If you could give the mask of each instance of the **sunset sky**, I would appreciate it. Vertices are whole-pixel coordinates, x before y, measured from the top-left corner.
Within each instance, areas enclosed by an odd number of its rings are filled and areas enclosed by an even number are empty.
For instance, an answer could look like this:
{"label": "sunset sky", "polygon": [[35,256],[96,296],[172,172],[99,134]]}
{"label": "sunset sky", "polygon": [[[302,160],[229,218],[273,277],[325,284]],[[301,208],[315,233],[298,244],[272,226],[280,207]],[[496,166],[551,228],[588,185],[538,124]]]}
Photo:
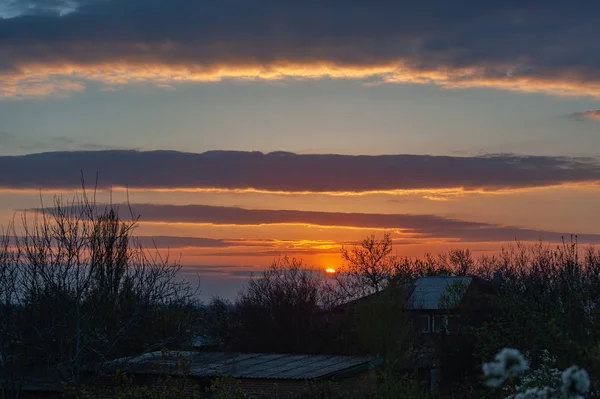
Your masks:
{"label": "sunset sky", "polygon": [[142,218],[137,234],[180,257],[189,276],[199,273],[204,295],[220,294],[232,298],[251,271],[260,271],[278,256],[292,255],[321,270],[340,267],[340,245],[355,243],[370,233],[392,233],[395,255],[417,256],[455,248],[469,248],[478,253],[495,251],[515,240],[557,242],[564,236],[579,234],[579,243],[600,244],[600,34],[598,1],[458,1],[436,0],[415,1],[95,0],[0,0],[0,224],[6,225],[18,212],[39,206],[40,194],[47,203],[56,193],[71,196],[80,186],[81,170],[90,185],[99,174],[99,201],[125,202],[128,193],[133,210]]}

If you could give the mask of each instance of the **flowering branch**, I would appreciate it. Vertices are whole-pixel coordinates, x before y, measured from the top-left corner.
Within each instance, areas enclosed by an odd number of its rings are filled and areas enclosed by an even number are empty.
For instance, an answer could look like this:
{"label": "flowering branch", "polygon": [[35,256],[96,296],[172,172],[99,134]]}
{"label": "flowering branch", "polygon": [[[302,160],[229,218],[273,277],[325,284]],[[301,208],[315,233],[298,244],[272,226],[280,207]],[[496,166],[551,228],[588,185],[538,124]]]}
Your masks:
{"label": "flowering branch", "polygon": [[[584,399],[588,393],[590,388],[590,381],[587,371],[577,366],[571,366],[562,372],[561,377],[562,384],[559,389],[546,386],[529,388],[524,391],[507,397],[507,399],[540,399],[544,398],[553,399]],[[507,348],[503,348],[495,357],[493,362],[484,363],[482,367],[486,385],[491,388],[498,389],[508,382],[513,382],[530,367],[523,355],[517,349]]]}

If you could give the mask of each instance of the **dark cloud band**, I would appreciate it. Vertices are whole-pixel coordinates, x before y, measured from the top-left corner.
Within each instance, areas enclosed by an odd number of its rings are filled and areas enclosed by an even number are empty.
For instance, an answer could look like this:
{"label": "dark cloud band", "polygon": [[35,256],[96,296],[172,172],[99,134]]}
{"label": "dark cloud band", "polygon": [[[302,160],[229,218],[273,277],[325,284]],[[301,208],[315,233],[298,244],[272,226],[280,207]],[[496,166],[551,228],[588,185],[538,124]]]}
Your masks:
{"label": "dark cloud band", "polygon": [[[202,223],[224,225],[305,224],[323,226],[339,226],[397,230],[403,231],[409,239],[454,239],[466,242],[509,242],[513,240],[561,242],[562,238],[568,239],[571,233],[564,233],[530,229],[486,223],[465,221],[432,215],[345,213],[287,210],[261,210],[232,207],[221,207],[201,205],[178,206],[174,205],[134,204],[133,209],[145,222]],[[589,243],[600,243],[600,234],[580,235],[580,242]]]}
{"label": "dark cloud band", "polygon": [[16,97],[83,90],[85,81],[95,81],[113,85],[135,82],[166,84],[194,81],[213,81],[225,78],[261,79],[304,78],[368,78],[383,82],[433,83],[448,87],[492,87],[512,90],[600,96],[600,45],[596,39],[600,34],[597,16],[600,12],[600,2],[589,0],[575,2],[523,0],[449,2],[445,0],[407,1],[307,1],[231,0],[215,1],[162,0],[90,0],[74,2],[30,0],[26,13],[0,22],[0,95]]}
{"label": "dark cloud band", "polygon": [[468,190],[492,190],[540,187],[570,183],[595,182],[600,181],[600,165],[594,159],[580,158],[500,155],[476,157],[459,157],[416,155],[349,156],[345,155],[300,155],[288,153],[233,152],[210,152],[199,154],[164,151],[141,152],[135,151],[108,150],[84,152],[62,152],[0,157],[0,171],[10,171],[10,173],[0,173],[0,187],[16,189],[57,189],[80,188],[81,171],[91,185],[98,174],[100,188],[115,186],[145,189],[214,189],[237,190],[250,189],[289,192],[363,192],[372,191],[461,188]]}

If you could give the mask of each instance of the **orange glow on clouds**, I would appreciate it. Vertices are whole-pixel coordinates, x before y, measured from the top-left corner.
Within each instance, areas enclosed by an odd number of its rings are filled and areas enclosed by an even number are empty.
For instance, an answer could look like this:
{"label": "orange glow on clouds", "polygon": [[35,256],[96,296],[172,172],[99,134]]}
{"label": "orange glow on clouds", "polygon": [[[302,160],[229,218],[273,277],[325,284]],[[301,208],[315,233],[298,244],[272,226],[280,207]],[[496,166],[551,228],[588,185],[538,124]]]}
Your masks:
{"label": "orange glow on clouds", "polygon": [[[95,192],[100,193],[119,192],[140,193],[195,193],[218,194],[258,194],[282,196],[309,196],[320,195],[336,197],[359,197],[377,195],[402,196],[423,194],[422,198],[431,201],[445,201],[457,197],[469,195],[493,195],[526,193],[539,190],[574,188],[581,189],[599,189],[600,181],[591,180],[588,181],[541,185],[526,187],[515,187],[511,188],[499,187],[475,188],[471,189],[463,187],[447,187],[439,188],[433,187],[355,191],[303,191],[262,189],[249,187],[245,188],[192,187],[132,187],[112,186],[108,188],[98,188]],[[27,188],[5,187],[0,186],[0,192],[4,193],[21,194],[81,194],[81,188],[64,187],[46,188]]]}
{"label": "orange glow on clouds", "polygon": [[11,98],[42,97],[52,95],[64,96],[84,89],[86,81],[102,83],[109,88],[129,84],[149,83],[159,87],[171,88],[176,84],[196,82],[217,82],[227,79],[277,81],[287,79],[377,79],[375,84],[390,83],[415,84],[435,84],[448,89],[465,88],[490,88],[520,92],[539,92],[562,96],[589,96],[600,98],[600,84],[596,82],[585,82],[583,78],[558,77],[553,79],[542,77],[506,75],[500,78],[492,78],[486,75],[486,69],[481,67],[453,68],[444,65],[427,70],[411,67],[410,62],[400,58],[394,62],[385,64],[362,65],[342,64],[326,61],[304,62],[277,62],[268,65],[262,64],[232,65],[169,64],[163,61],[139,62],[110,62],[90,65],[71,63],[62,65],[57,63],[24,65],[15,73],[5,75],[0,83],[0,96]]}
{"label": "orange glow on clouds", "polygon": [[593,109],[595,110],[590,110],[578,113],[577,115],[581,117],[598,121],[600,121],[600,109]]}

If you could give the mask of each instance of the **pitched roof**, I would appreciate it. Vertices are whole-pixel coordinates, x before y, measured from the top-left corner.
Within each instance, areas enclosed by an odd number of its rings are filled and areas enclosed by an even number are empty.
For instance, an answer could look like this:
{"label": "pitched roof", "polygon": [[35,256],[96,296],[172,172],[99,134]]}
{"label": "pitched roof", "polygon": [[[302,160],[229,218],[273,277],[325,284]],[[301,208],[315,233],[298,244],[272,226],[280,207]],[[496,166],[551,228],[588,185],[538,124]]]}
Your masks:
{"label": "pitched roof", "polygon": [[185,374],[198,377],[213,377],[226,375],[234,378],[277,379],[310,379],[333,378],[337,376],[359,370],[366,370],[379,364],[381,360],[373,357],[363,357],[320,355],[299,355],[255,353],[201,352],[181,351],[183,352],[171,352],[164,354],[160,352],[147,353],[133,358],[125,358],[114,360],[105,364],[103,369],[111,371],[120,370],[130,373],[149,374],[159,374],[163,373],[174,374],[181,373],[177,367],[177,363],[183,359],[186,365]]}
{"label": "pitched roof", "polygon": [[[413,310],[437,310],[443,308],[456,308],[464,296],[474,277],[466,276],[439,276],[430,276],[418,278],[413,284],[412,292],[406,304],[406,309]],[[449,295],[451,303],[440,304],[440,300],[446,295]]]}

